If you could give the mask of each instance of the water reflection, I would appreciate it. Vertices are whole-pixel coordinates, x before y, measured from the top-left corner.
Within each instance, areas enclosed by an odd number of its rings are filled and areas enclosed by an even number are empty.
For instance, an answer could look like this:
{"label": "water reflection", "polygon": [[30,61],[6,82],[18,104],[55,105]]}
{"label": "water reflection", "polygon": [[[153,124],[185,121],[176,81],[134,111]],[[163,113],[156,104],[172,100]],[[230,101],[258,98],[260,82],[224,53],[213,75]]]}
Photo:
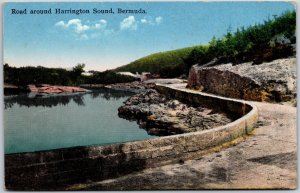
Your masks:
{"label": "water reflection", "polygon": [[100,97],[105,99],[108,100],[118,100],[118,99],[131,96],[136,93],[134,93],[129,91],[125,91],[110,89],[102,88],[104,89],[101,89],[95,90],[90,93],[92,98],[96,98]]}
{"label": "water reflection", "polygon": [[103,89],[92,90],[92,91],[87,93],[67,94],[46,95],[30,93],[28,94],[23,94],[11,96],[5,96],[4,99],[4,108],[6,109],[11,108],[14,104],[18,104],[20,106],[32,107],[33,106],[54,107],[52,106],[62,105],[64,106],[73,101],[79,106],[84,106],[85,104],[84,100],[84,96],[89,95],[94,99],[98,98],[102,98],[108,100],[117,100],[121,98],[130,96],[134,94],[134,93],[126,91],[122,91],[110,89],[103,88]]}
{"label": "water reflection", "polygon": [[97,90],[87,93],[68,95],[45,96],[28,94],[9,96],[5,97],[4,123],[5,153],[31,152],[36,151],[78,146],[99,145],[128,142],[129,141],[137,141],[155,137],[147,134],[145,130],[139,128],[137,124],[118,117],[118,109],[126,99],[134,93],[105,89]]}

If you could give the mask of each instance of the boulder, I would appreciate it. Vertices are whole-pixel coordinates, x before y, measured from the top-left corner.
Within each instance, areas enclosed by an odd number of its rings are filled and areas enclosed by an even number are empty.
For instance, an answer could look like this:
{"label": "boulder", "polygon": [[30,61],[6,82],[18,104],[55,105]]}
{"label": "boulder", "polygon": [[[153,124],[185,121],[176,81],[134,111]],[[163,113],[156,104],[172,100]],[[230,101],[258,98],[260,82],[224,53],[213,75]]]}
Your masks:
{"label": "boulder", "polygon": [[212,67],[203,67],[196,65],[192,66],[189,73],[188,86],[190,88],[197,89],[201,91],[223,96],[248,100],[259,101],[277,102],[293,100],[296,96],[296,57],[291,57],[293,58],[280,59],[270,62],[266,62],[259,65],[254,65],[250,62],[237,65],[233,65],[230,63]]}

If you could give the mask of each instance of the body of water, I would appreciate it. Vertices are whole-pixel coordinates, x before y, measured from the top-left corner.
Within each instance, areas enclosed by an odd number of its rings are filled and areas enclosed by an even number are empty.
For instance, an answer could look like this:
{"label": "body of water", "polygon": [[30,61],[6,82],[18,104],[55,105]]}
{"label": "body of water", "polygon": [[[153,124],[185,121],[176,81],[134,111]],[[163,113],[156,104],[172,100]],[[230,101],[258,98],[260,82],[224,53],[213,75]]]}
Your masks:
{"label": "body of water", "polygon": [[122,104],[133,93],[127,92],[110,90],[106,89],[102,89],[88,93],[82,94],[58,96],[32,96],[29,94],[14,96],[5,96],[4,101],[5,105],[4,114],[5,153],[31,152],[36,151],[79,146],[96,145],[100,145],[148,139],[154,137],[147,134],[145,130],[139,128],[138,124],[134,121],[131,122],[125,119],[119,118],[117,110]]}

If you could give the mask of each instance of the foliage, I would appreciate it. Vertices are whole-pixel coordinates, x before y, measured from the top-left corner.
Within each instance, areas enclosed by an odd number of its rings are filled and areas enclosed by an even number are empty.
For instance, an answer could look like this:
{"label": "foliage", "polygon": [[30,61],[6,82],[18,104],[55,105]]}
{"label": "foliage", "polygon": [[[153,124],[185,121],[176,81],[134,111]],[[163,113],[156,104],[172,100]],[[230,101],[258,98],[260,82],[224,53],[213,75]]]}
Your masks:
{"label": "foliage", "polygon": [[164,52],[157,53],[144,57],[133,62],[125,66],[120,67],[115,70],[119,72],[123,71],[127,71],[132,72],[134,73],[139,72],[139,73],[144,72],[158,73],[167,69],[172,69],[185,64],[184,60],[190,53],[194,48],[195,47],[189,47],[187,48],[186,48],[175,50]]}
{"label": "foliage", "polygon": [[43,84],[64,85],[71,85],[73,84],[70,77],[70,72],[64,69],[60,68],[46,68],[41,66],[35,67],[22,67],[18,68],[14,67],[10,67],[7,63],[4,66],[4,82],[14,84],[14,85],[25,86],[29,84]]}
{"label": "foliage", "polygon": [[78,84],[76,85],[84,83],[83,79],[81,75],[84,71],[85,64],[78,64],[74,67],[73,67],[72,71],[70,73],[70,77],[73,83]]}
{"label": "foliage", "polygon": [[[251,26],[246,29],[244,27],[237,29],[235,33],[228,32],[226,35],[219,39],[214,38],[209,42],[209,46],[208,50],[206,54],[211,59],[216,58],[220,61],[216,63],[228,62],[237,63],[254,60],[258,57],[263,57],[269,53],[266,52],[271,52],[269,55],[270,59],[274,59],[287,56],[285,54],[289,55],[293,54],[291,48],[289,52],[282,55],[274,55],[272,52],[276,52],[276,51],[280,45],[271,46],[270,43],[274,38],[279,35],[288,39],[291,39],[291,43],[295,43],[296,16],[296,12],[287,12],[279,17],[272,19],[265,20],[263,24],[258,24]],[[201,55],[199,55],[193,60],[201,60]],[[282,45],[287,47],[289,50],[288,45]],[[199,62],[200,64],[204,64],[203,62]]]}
{"label": "foliage", "polygon": [[109,84],[120,83],[131,82],[136,80],[135,78],[130,76],[118,74],[117,73],[110,70],[109,70],[102,72],[98,72],[89,77],[86,77],[86,83],[91,84]]}
{"label": "foliage", "polygon": [[253,26],[239,28],[233,33],[229,31],[221,38],[212,38],[208,45],[202,45],[170,51],[157,53],[144,57],[124,66],[117,68],[116,71],[145,72],[158,73],[163,77],[174,77],[183,74],[188,74],[188,69],[194,64],[202,65],[215,60],[214,65],[218,64],[231,62],[237,64],[244,62],[251,61],[258,63],[288,56],[294,54],[291,45],[269,44],[278,36],[284,37],[290,40],[293,45],[296,41],[295,33],[296,27],[296,14],[295,10],[290,12],[286,12],[280,16],[265,21],[261,24],[257,24]]}
{"label": "foliage", "polygon": [[65,69],[61,68],[46,68],[41,66],[35,67],[22,67],[18,68],[14,67],[10,67],[7,63],[4,66],[4,82],[12,84],[19,86],[25,86],[29,84],[42,84],[63,85],[67,85],[65,86],[84,84],[86,83],[91,84],[105,84],[126,82],[130,82],[135,80],[133,77],[122,75],[116,73],[111,71],[99,72],[95,73],[91,76],[86,76],[82,75],[85,65],[81,64],[76,65],[70,72]]}

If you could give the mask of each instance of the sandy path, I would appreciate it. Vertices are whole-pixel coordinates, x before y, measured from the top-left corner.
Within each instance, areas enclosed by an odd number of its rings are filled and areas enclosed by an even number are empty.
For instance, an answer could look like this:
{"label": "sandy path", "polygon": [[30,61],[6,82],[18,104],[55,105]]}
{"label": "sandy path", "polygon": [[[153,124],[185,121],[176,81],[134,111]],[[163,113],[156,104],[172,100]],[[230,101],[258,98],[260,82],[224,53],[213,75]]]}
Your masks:
{"label": "sandy path", "polygon": [[189,160],[182,164],[169,165],[145,170],[125,176],[119,178],[86,184],[81,184],[70,187],[71,189],[114,190],[177,189],[267,189],[271,188],[288,189],[292,189],[296,188],[296,158],[297,137],[296,132],[296,108],[291,106],[276,104],[253,102],[259,108],[259,125],[255,130],[254,134],[248,137],[236,145],[202,157],[196,160]]}

